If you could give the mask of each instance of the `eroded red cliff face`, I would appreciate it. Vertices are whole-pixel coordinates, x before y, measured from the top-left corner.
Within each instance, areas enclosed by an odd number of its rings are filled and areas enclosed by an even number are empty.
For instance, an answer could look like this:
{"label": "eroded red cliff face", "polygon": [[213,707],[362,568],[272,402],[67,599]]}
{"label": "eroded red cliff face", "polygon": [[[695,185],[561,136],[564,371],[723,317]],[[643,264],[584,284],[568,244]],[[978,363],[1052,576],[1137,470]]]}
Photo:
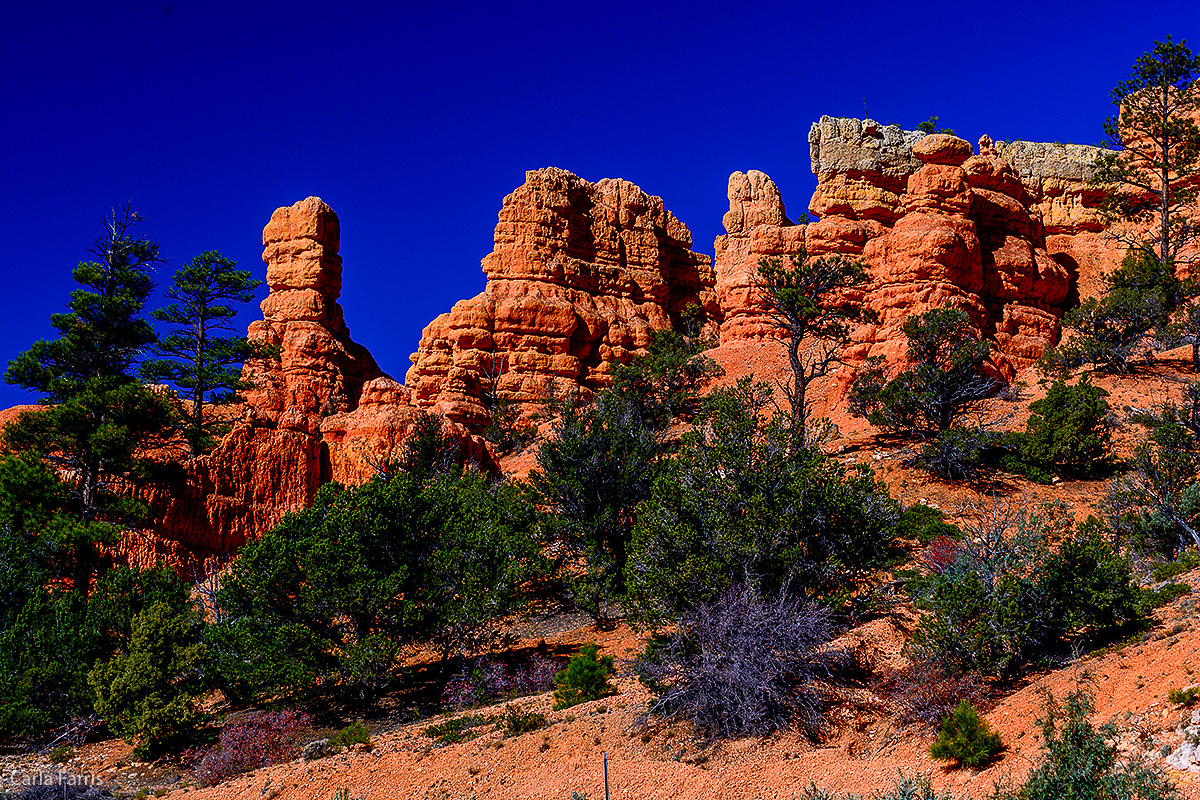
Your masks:
{"label": "eroded red cliff face", "polygon": [[405,381],[413,403],[477,430],[489,420],[482,398],[487,391],[514,402],[527,403],[543,398],[552,383],[558,392],[589,391],[608,385],[610,369],[644,351],[651,330],[678,324],[690,305],[696,306],[713,319],[719,313],[709,258],[691,251],[691,232],[656,198],[626,180],[604,179],[594,184],[562,169],[548,168],[526,173],[526,182],[504,200],[495,231],[495,248],[481,262],[488,281],[482,294],[461,302],[426,326]]}
{"label": "eroded red cliff face", "polygon": [[[813,255],[838,253],[862,257],[867,264],[871,284],[855,298],[878,313],[879,323],[858,329],[850,358],[881,355],[899,359],[906,345],[900,327],[906,317],[949,304],[969,313],[980,335],[995,342],[994,367],[1008,379],[1031,364],[1060,337],[1058,321],[1072,289],[1076,260],[1070,253],[1089,253],[1087,271],[1099,271],[1113,260],[1112,252],[1096,245],[1096,199],[1085,185],[1088,175],[1082,164],[1095,158],[1094,148],[1078,148],[1056,163],[1036,162],[1039,146],[1019,142],[998,150],[988,137],[980,138],[978,154],[967,141],[947,134],[926,135],[864,120],[824,118],[810,130],[811,166],[819,181],[808,208],[818,221],[793,226],[784,215],[780,194],[768,177],[758,172],[734,173],[729,182],[730,211],[725,219],[727,233],[716,240],[717,295],[721,302],[721,343],[768,337],[773,333],[757,283],[757,265],[762,257],[788,255],[804,248]],[[1056,238],[1048,240],[1043,214],[1052,215]],[[1003,153],[1012,153],[1023,168],[1016,167]]]}
{"label": "eroded red cliff face", "polygon": [[[213,453],[177,465],[168,482],[147,492],[158,522],[152,530],[131,535],[125,546],[136,563],[148,564],[159,558],[184,569],[193,562],[227,555],[277,523],[285,513],[305,507],[323,482],[362,483],[397,455],[422,412],[408,403],[408,390],[381,371],[368,351],[351,339],[338,302],[341,290],[342,260],[338,254],[340,231],[337,214],[318,198],[310,197],[292,206],[276,210],[262,233],[269,295],[261,304],[264,319],[250,324],[249,338],[274,346],[276,355],[246,363],[242,376],[249,384],[244,413]],[[443,431],[459,442],[462,457],[491,466],[485,445],[460,425],[445,421]]]}

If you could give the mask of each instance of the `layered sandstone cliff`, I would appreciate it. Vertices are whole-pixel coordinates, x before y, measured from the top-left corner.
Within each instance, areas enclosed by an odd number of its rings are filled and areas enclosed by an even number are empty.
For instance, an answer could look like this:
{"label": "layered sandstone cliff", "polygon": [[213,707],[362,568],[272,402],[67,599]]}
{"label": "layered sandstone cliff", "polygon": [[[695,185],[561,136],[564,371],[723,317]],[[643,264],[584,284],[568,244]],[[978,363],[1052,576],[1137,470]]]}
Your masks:
{"label": "layered sandstone cliff", "polygon": [[[787,220],[777,188],[762,172],[734,173],[729,182],[730,211],[725,219],[727,233],[716,240],[717,295],[721,302],[721,343],[771,336],[773,331],[757,281],[759,259],[799,252],[860,256],[867,264],[870,283],[856,299],[879,313],[879,322],[856,331],[851,357],[878,355],[899,357],[905,346],[900,327],[908,316],[949,304],[971,315],[980,336],[995,341],[994,367],[1008,379],[1029,365],[1060,337],[1058,319],[1066,306],[1079,260],[1072,253],[1090,253],[1087,269],[1098,273],[1112,258],[1111,251],[1102,252],[1091,237],[1098,235],[1095,194],[1085,186],[1094,149],[1067,150],[1059,160],[1038,160],[1038,146],[1016,142],[998,150],[987,136],[980,139],[978,154],[965,140],[946,134],[925,134],[867,121],[823,117],[810,131],[811,167],[819,182],[808,207],[818,220],[795,226]],[[1048,239],[1044,215],[1051,217],[1055,239]]]}
{"label": "layered sandstone cliff", "polygon": [[656,198],[626,180],[604,179],[594,184],[562,169],[549,168],[528,172],[524,184],[504,199],[495,231],[495,248],[481,263],[488,280],[483,293],[461,302],[426,326],[405,381],[414,404],[476,429],[488,423],[485,394],[522,404],[542,399],[553,384],[555,392],[592,391],[607,385],[612,367],[644,352],[651,330],[680,324],[691,306],[714,321],[719,315],[709,257],[691,251],[691,232]]}
{"label": "layered sandstone cliff", "polygon": [[1092,165],[1101,151],[1095,147],[1073,144],[1015,141],[997,143],[996,151],[1012,164],[1028,193],[1032,210],[1039,215],[1045,227],[1047,250],[1079,282],[1071,297],[1097,295],[1102,288],[1100,276],[1114,268],[1120,259],[1120,246],[1106,231],[1106,222],[1100,212],[1105,190],[1090,183],[1094,173]]}

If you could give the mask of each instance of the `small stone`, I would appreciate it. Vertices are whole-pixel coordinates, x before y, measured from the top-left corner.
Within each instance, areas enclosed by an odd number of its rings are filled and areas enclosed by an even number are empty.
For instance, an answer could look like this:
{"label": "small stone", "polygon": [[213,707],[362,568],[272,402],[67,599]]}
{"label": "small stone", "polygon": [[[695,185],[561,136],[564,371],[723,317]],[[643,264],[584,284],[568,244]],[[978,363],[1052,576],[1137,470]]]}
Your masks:
{"label": "small stone", "polygon": [[301,756],[304,760],[308,761],[320,759],[328,757],[333,754],[333,750],[329,743],[329,739],[322,739],[307,743],[301,750]]}

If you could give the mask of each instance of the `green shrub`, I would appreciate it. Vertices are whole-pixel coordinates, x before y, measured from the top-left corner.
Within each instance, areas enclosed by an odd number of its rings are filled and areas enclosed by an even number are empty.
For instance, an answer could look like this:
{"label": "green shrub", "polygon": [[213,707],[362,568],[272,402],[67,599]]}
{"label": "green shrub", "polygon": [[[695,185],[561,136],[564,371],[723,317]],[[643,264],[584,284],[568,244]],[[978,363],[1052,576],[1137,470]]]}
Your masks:
{"label": "green shrub", "polygon": [[943,722],[937,740],[930,748],[931,757],[938,760],[954,760],[958,767],[980,768],[987,765],[997,758],[1004,748],[999,734],[993,731],[980,716],[977,709],[967,700],[962,700]]}
{"label": "green shrub", "polygon": [[205,659],[205,645],[200,642],[201,622],[191,613],[171,608],[167,603],[159,602],[137,615],[132,622],[132,631],[127,648],[107,661],[97,663],[87,677],[96,695],[95,708],[116,734],[136,745],[135,752],[139,757],[162,753],[165,749],[186,740],[204,719],[196,707],[202,688],[199,678]]}
{"label": "green shrub", "polygon": [[1032,482],[1042,485],[1049,485],[1053,483],[1053,475],[1041,466],[1027,461],[1021,454],[1024,450],[1027,437],[1025,431],[1011,431],[1000,435],[998,442],[1001,449],[997,465],[1002,470],[1009,473],[1023,476]]}
{"label": "green shrub", "polygon": [[1045,352],[1038,366],[1044,372],[1059,372],[1086,364],[1093,364],[1110,372],[1128,373],[1133,361],[1145,354],[1146,343],[1156,329],[1165,332],[1170,316],[1179,299],[1180,283],[1171,264],[1161,262],[1157,257],[1130,249],[1117,270],[1101,276],[1104,287],[1101,296],[1089,298],[1065,313],[1061,320],[1064,331],[1063,343]]}
{"label": "green shrub", "polygon": [[329,739],[329,745],[335,750],[344,749],[356,744],[371,746],[372,742],[368,728],[364,722],[359,722],[350,725],[340,730]]}
{"label": "green shrub", "polygon": [[1143,589],[1141,596],[1141,605],[1144,614],[1152,610],[1169,604],[1180,597],[1185,596],[1191,593],[1191,587],[1184,583],[1170,583],[1158,589]]}
{"label": "green shrub", "polygon": [[626,609],[630,620],[649,629],[664,626],[718,597],[732,586],[751,582],[761,595],[776,595],[786,588],[792,596],[819,599],[837,610],[859,589],[873,584],[875,574],[895,553],[893,530],[899,509],[886,488],[865,465],[849,467],[813,449],[790,453],[791,435],[784,417],[767,418],[771,387],[740,380],[737,385],[710,393],[694,428],[684,436],[677,458],[664,464],[648,498],[639,506],[626,568]]}
{"label": "green shrub", "polygon": [[61,764],[66,763],[76,757],[76,749],[68,745],[59,745],[50,750],[47,757],[50,762],[56,764]]}
{"label": "green shrub", "polygon": [[1200,687],[1192,687],[1185,690],[1181,690],[1177,688],[1171,689],[1168,694],[1168,701],[1172,704],[1187,707],[1195,705],[1200,698]]}
{"label": "green shrub", "polygon": [[[955,675],[975,670],[990,676],[1010,676],[1023,665],[1050,654],[1080,638],[1096,639],[1145,614],[1144,594],[1134,585],[1129,565],[1091,525],[1086,533],[1073,531],[1073,521],[1062,507],[1049,505],[1036,514],[1019,514],[1006,518],[997,511],[986,524],[974,526],[952,555],[932,568],[926,577],[905,583],[920,608],[932,612],[921,619],[912,641],[913,654],[937,663]],[[1055,551],[1051,546],[1052,540],[1063,542]]]}
{"label": "green shrub", "polygon": [[1108,404],[1106,399],[1108,392],[1092,384],[1089,375],[1085,372],[1074,386],[1068,386],[1061,377],[1052,384],[1045,397],[1030,404],[1030,413],[1022,443],[1021,456],[1030,464],[1046,469],[1057,468],[1067,473],[1086,474],[1094,472],[1106,463],[1111,443],[1110,431],[1107,420]]}
{"label": "green shrub", "polygon": [[1106,503],[1114,513],[1113,524],[1138,552],[1161,554],[1173,559],[1182,551],[1190,550],[1196,543],[1195,532],[1200,522],[1200,452],[1190,410],[1168,403],[1154,414],[1140,415],[1138,423],[1149,428],[1149,434],[1140,438],[1128,460],[1129,472],[1111,483]]}
{"label": "green shrub", "polygon": [[468,715],[447,720],[443,723],[425,728],[423,733],[443,745],[461,742],[474,738],[477,734],[476,729],[489,723],[489,719],[476,715]]}
{"label": "green shrub", "polygon": [[606,696],[614,692],[615,688],[607,680],[614,672],[614,659],[611,655],[599,656],[596,643],[589,643],[582,648],[579,654],[571,659],[566,669],[557,673],[554,679],[555,687],[553,709],[559,710]]}
{"label": "green shrub", "polygon": [[958,480],[974,478],[978,475],[983,461],[985,450],[990,446],[992,438],[989,433],[975,428],[955,426],[939,432],[937,436],[923,447],[916,459],[917,465],[946,480]]}
{"label": "green shrub", "polygon": [[342,692],[358,700],[369,701],[387,689],[394,679],[396,668],[396,661],[400,651],[400,644],[390,636],[383,634],[370,635],[346,648],[341,658],[340,673]]}
{"label": "green shrub", "polygon": [[1119,736],[1116,726],[1111,721],[1097,730],[1089,719],[1094,710],[1091,695],[1079,688],[1066,696],[1063,706],[1048,692],[1041,722],[1043,760],[1029,775],[1024,785],[1015,791],[997,794],[997,800],[1061,800],[1066,797],[1084,800],[1120,800],[1126,798],[1149,800],[1176,800],[1180,795],[1170,781],[1147,763],[1136,758],[1120,759],[1117,747]]}
{"label": "green shrub", "polygon": [[1066,634],[1087,629],[1098,630],[1114,627],[1139,615],[1141,593],[1132,578],[1129,562],[1118,554],[1097,529],[1084,533],[1086,526],[1080,525],[1080,531],[1063,542],[1058,549],[1048,557],[1039,575],[1039,583],[1051,621],[1049,627],[1052,632]]}
{"label": "green shrub", "polygon": [[330,483],[320,488],[310,507],[286,516],[275,528],[246,545],[223,577],[217,599],[223,617],[207,631],[221,690],[239,700],[309,691],[324,683],[335,683],[355,700],[366,700],[386,689],[395,676],[397,648],[415,641],[434,641],[445,652],[485,653],[499,632],[498,620],[518,611],[527,598],[520,586],[538,571],[539,557],[531,532],[533,508],[517,486],[453,467],[439,472],[437,452],[412,455],[410,470],[379,477],[353,489]]}
{"label": "green shrub", "polygon": [[904,509],[899,516],[895,529],[895,535],[899,538],[915,540],[922,544],[927,544],[939,536],[944,536],[955,540],[963,538],[963,532],[958,526],[945,521],[947,516],[943,511],[924,504],[915,504]]}
{"label": "green shrub", "polygon": [[547,723],[544,715],[530,711],[526,711],[515,705],[506,705],[500,724],[506,735],[515,736],[539,729]]}
{"label": "green shrub", "polygon": [[1183,553],[1176,559],[1160,564],[1154,568],[1151,574],[1152,579],[1156,582],[1160,582],[1168,580],[1191,570],[1200,565],[1200,552],[1190,550]]}

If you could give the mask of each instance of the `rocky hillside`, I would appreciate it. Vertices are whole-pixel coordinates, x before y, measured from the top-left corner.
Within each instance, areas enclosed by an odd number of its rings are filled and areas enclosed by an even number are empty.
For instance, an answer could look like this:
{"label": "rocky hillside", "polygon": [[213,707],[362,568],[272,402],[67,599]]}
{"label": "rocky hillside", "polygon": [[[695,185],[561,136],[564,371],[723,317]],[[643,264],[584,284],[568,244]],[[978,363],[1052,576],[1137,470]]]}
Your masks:
{"label": "rocky hillside", "polygon": [[[819,182],[807,208],[816,220],[793,222],[773,181],[758,170],[730,175],[724,234],[715,241],[715,260],[693,250],[692,235],[663,203],[626,180],[586,181],[560,168],[537,169],[503,202],[493,249],[481,262],[488,281],[482,294],[460,302],[426,326],[403,385],[383,372],[365,348],[353,341],[338,303],[343,273],[338,215],[316,197],[276,210],[262,233],[269,293],[249,336],[278,348],[278,356],[246,364],[245,378],[253,384],[242,417],[215,452],[185,464],[174,485],[150,495],[159,510],[157,527],[127,541],[127,550],[142,564],[162,557],[177,565],[223,557],[310,499],[323,481],[361,483],[398,451],[422,410],[439,414],[467,460],[493,463],[480,432],[487,424],[486,394],[527,407],[550,391],[593,390],[606,386],[612,367],[643,352],[652,329],[682,326],[687,315],[697,316],[720,340],[712,355],[730,373],[770,377],[779,367],[756,273],[759,259],[807,252],[862,257],[871,282],[855,299],[878,312],[878,322],[856,330],[850,361],[875,354],[898,359],[905,348],[900,326],[908,316],[947,304],[967,311],[981,336],[994,342],[993,369],[1011,381],[1060,338],[1059,316],[1115,262],[1115,247],[1102,235],[1097,192],[1086,185],[1094,148],[981,139],[978,149],[947,133],[927,135],[865,120],[823,117],[810,131],[811,167]],[[851,373],[846,369],[813,392],[835,418]]]}

